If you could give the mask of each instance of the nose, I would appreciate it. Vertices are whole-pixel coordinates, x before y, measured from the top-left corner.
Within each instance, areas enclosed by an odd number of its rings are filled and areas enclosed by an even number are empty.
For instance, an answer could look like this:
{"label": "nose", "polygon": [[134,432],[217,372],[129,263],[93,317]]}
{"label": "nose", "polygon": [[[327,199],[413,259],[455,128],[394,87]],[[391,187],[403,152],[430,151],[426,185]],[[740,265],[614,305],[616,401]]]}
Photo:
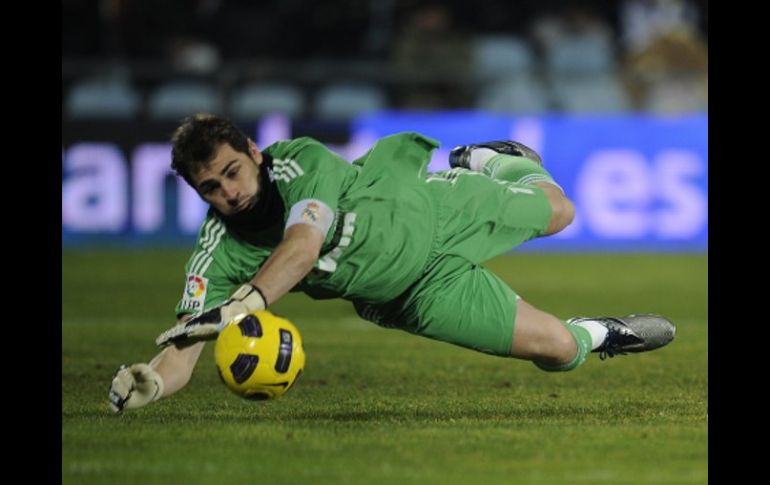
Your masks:
{"label": "nose", "polygon": [[239,191],[237,186],[233,183],[223,183],[222,187],[224,195],[228,203],[232,205],[236,205],[239,198]]}

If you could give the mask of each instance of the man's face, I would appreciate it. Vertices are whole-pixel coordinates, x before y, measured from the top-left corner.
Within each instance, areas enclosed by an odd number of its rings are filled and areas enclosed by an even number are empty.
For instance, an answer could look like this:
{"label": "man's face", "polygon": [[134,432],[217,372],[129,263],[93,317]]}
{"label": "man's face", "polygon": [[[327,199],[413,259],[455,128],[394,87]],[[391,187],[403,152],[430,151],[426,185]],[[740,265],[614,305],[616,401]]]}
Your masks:
{"label": "man's face", "polygon": [[256,204],[260,188],[258,179],[259,167],[263,160],[262,155],[253,142],[249,141],[249,155],[236,151],[227,143],[223,143],[217,148],[214,158],[204,167],[196,173],[192,174],[191,178],[196,189],[203,199],[225,216],[229,216],[251,208]]}

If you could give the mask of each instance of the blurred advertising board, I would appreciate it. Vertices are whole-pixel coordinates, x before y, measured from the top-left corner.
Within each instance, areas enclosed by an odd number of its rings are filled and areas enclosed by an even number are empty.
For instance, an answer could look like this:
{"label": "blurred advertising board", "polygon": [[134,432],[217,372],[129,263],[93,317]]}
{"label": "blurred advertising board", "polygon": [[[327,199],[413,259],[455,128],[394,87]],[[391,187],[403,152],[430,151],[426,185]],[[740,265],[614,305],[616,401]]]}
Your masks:
{"label": "blurred advertising board", "polygon": [[[541,251],[708,251],[708,115],[665,118],[638,115],[577,117],[558,115],[516,117],[467,112],[421,113],[385,112],[363,116],[349,123],[293,122],[279,115],[263,117],[258,123],[241,125],[245,132],[252,134],[260,147],[278,140],[298,136],[314,136],[349,160],[360,156],[380,137],[401,131],[419,131],[442,142],[430,164],[429,171],[446,170],[448,151],[455,145],[499,139],[517,139],[541,153],[546,167],[577,206],[575,223],[558,235],[528,242],[519,249]],[[191,245],[207,207],[196,194],[170,171],[170,138],[175,123],[82,122],[63,124],[62,167],[62,243],[64,247],[86,244],[153,245]]]}

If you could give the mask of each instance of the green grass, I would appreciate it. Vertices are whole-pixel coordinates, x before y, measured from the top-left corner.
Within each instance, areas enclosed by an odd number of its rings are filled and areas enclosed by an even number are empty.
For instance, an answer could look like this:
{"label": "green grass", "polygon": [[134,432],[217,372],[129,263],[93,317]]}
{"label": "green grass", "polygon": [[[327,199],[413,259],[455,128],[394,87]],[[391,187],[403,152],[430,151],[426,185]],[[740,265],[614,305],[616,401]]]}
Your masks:
{"label": "green grass", "polygon": [[108,484],[203,483],[221,484],[366,483],[708,483],[707,259],[705,255],[520,255],[499,257],[488,264],[530,303],[561,317],[655,311],[669,316],[678,326],[677,339],[667,348],[646,354],[618,357],[602,362],[594,355],[577,371],[561,374],[544,373],[527,362],[493,357],[372,325],[357,318],[350,304],[342,301],[315,302],[301,295],[290,295],[272,309],[291,318],[303,333],[308,362],[301,380],[285,397],[269,402],[247,402],[229,393],[216,377],[211,344],[206,348],[190,385],[171,398],[117,417],[108,410],[106,394],[112,372],[122,362],[148,361],[155,353],[154,337],[173,323],[173,307],[183,290],[185,252],[158,251],[150,252],[63,252],[62,390],[62,483]]}

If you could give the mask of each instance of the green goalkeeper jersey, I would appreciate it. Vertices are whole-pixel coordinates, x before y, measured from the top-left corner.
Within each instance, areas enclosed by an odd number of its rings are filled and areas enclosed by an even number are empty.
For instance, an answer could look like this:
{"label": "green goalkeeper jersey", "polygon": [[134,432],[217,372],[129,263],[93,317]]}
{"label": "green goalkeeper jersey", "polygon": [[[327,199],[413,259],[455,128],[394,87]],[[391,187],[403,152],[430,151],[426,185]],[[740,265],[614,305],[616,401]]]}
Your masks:
{"label": "green goalkeeper jersey", "polygon": [[[240,221],[229,221],[211,208],[201,227],[194,252],[185,267],[187,282],[183,296],[176,309],[178,315],[201,312],[222,303],[236,287],[250,280],[281,241],[291,209],[300,202],[310,200],[320,201],[333,211],[334,217],[315,267],[294,289],[315,298],[340,298],[369,303],[387,302],[401,294],[423,274],[435,243],[440,195],[440,184],[428,184],[426,168],[432,152],[439,145],[436,141],[416,133],[401,133],[381,139],[361,158],[349,163],[317,141],[306,137],[276,143],[264,149],[264,161],[260,169],[264,175],[257,210],[239,217]],[[306,210],[301,217],[314,217],[313,211]]]}

